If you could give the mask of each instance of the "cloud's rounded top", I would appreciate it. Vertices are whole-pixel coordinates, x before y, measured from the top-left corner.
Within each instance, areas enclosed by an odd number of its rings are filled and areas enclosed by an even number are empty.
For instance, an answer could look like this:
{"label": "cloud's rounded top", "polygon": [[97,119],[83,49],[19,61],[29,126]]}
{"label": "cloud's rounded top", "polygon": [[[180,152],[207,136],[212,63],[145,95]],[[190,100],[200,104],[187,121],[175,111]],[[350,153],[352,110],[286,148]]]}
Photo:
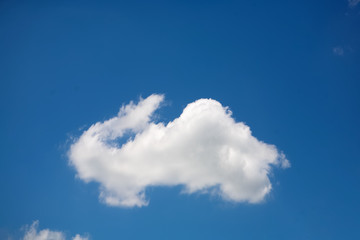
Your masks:
{"label": "cloud's rounded top", "polygon": [[[148,204],[145,195],[145,189],[149,186],[169,186],[182,185],[186,193],[200,192],[220,195],[224,200],[236,202],[245,201],[255,203],[263,200],[266,195],[272,189],[268,176],[271,166],[289,167],[289,163],[283,154],[279,153],[274,145],[265,144],[253,137],[248,126],[241,122],[236,122],[231,116],[231,112],[227,107],[223,107],[218,101],[210,99],[200,99],[187,105],[180,116],[167,124],[151,122],[151,116],[163,100],[165,96],[154,94],[145,99],[140,99],[138,104],[131,103],[121,108],[117,116],[104,122],[98,122],[85,131],[69,150],[69,157],[70,161],[77,171],[79,177],[85,181],[95,181],[101,184],[100,199],[107,204],[126,207],[143,206]],[[123,145],[116,144],[116,140],[122,139],[127,131],[136,134],[134,138],[128,138]]]}

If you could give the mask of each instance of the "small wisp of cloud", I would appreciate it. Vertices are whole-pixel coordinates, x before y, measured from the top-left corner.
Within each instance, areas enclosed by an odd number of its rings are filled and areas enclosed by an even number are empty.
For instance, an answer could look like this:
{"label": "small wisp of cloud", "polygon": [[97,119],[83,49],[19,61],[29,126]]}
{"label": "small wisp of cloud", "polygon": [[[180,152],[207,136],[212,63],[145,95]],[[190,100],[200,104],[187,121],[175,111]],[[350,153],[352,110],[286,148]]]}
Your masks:
{"label": "small wisp of cloud", "polygon": [[349,7],[353,8],[357,6],[360,2],[360,0],[348,0],[348,3]]}
{"label": "small wisp of cloud", "polygon": [[336,46],[338,47],[334,47],[333,50],[333,54],[339,56],[343,56],[344,54],[344,48],[340,46]]}
{"label": "small wisp of cloud", "polygon": [[[39,221],[37,220],[32,223],[32,225],[28,226],[25,227],[25,234],[23,238],[23,240],[67,240],[66,236],[63,232],[59,231],[50,230],[48,229],[38,230],[39,226]],[[74,240],[89,240],[89,238],[76,234],[75,236],[70,239]]]}

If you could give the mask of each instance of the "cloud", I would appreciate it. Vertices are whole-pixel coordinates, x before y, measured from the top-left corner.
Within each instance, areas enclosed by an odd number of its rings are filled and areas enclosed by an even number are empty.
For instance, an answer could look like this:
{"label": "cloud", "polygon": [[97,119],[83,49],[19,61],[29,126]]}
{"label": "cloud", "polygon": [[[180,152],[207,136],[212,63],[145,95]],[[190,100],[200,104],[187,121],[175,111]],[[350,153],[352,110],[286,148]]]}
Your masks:
{"label": "cloud", "polygon": [[360,1],[360,0],[348,0],[348,4],[350,7],[354,7],[358,5]]}
{"label": "cloud", "polygon": [[333,50],[333,52],[335,55],[342,56],[344,55],[344,49],[342,47],[338,46],[339,47],[334,47]]}
{"label": "cloud", "polygon": [[88,240],[88,237],[83,237],[78,234],[76,234],[75,237],[71,238],[74,240]]}
{"label": "cloud", "polygon": [[268,176],[273,166],[279,166],[285,168],[290,166],[289,162],[282,153],[279,153],[275,146],[267,144],[256,139],[252,134],[249,127],[243,123],[235,121],[229,108],[223,106],[217,101],[210,99],[200,99],[187,105],[180,116],[167,124],[154,122],[151,117],[164,99],[163,95],[154,94],[145,99],[141,99],[137,105],[133,102],[121,108],[118,115],[106,121],[95,123],[88,129],[72,144],[68,153],[69,160],[76,170],[79,178],[86,182],[94,181],[100,183],[100,199],[108,205],[125,207],[146,206],[149,202],[145,195],[145,188],[155,186],[183,186],[183,193],[203,193],[216,194],[226,201],[258,203],[270,192],[272,186]]}
{"label": "cloud", "polygon": [[[26,231],[23,240],[66,240],[65,234],[62,232],[58,231],[54,231],[47,229],[42,230],[38,231],[39,221],[34,221],[32,225],[30,227],[26,227]],[[79,234],[75,234],[77,235],[71,239],[74,240],[88,240],[88,237],[81,237]]]}

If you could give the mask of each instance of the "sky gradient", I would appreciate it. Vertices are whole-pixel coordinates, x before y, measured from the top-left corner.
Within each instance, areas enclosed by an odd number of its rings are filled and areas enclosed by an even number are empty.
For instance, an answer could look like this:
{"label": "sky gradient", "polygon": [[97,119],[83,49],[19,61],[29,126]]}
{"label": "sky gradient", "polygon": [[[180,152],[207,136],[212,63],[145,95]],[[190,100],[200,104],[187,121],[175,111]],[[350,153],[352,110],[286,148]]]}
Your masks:
{"label": "sky gradient", "polygon": [[[39,221],[39,230],[60,231],[69,240],[77,234],[95,239],[360,239],[360,160],[358,155],[360,130],[360,1],[306,1],[260,1],[250,2],[228,1],[41,1],[0,1],[0,130],[1,134],[0,183],[0,239],[22,239],[34,221]],[[145,192],[151,203],[145,207],[126,208],[109,206],[99,201],[99,182],[86,183],[76,176],[77,170],[69,162],[68,152],[75,139],[79,137],[96,122],[102,122],[117,115],[121,106],[152,94],[164,94],[165,102],[156,112],[156,121],[167,123],[177,118],[188,104],[202,98],[211,98],[230,108],[233,120],[246,124],[258,140],[275,145],[292,164],[288,169],[274,168],[269,175],[273,188],[261,203],[234,203],[206,194],[181,194],[182,186],[168,187],[148,187]]]}

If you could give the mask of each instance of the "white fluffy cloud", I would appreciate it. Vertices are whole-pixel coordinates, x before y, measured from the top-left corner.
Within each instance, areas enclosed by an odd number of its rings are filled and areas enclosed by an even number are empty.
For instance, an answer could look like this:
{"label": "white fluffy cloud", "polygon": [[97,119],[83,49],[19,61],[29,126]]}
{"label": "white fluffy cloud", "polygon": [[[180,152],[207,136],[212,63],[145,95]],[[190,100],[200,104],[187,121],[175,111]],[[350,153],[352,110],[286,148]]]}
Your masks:
{"label": "white fluffy cloud", "polygon": [[[23,240],[66,240],[65,234],[62,232],[58,231],[54,231],[47,229],[42,230],[38,231],[39,221],[34,221],[32,225],[29,227],[27,227]],[[78,234],[71,239],[73,240],[88,240],[88,237],[83,237]]]}
{"label": "white fluffy cloud", "polygon": [[163,100],[165,96],[154,94],[145,99],[140,99],[138,105],[132,102],[121,108],[117,116],[103,122],[98,122],[85,131],[71,146],[68,154],[70,162],[76,169],[78,177],[86,182],[94,181],[100,183],[100,199],[109,205],[126,207],[143,206],[149,205],[145,193],[145,188],[151,186],[183,186],[184,192],[190,194],[195,192],[216,194],[228,201],[258,203],[271,191],[271,184],[268,176],[272,166],[279,166],[285,168],[290,166],[284,155],[278,151],[274,145],[270,145],[258,140],[252,135],[249,127],[241,122],[237,122],[232,118],[232,114],[228,107],[224,107],[217,101],[210,99],[200,99],[187,105],[180,116],[167,124],[152,121],[151,116]]}

